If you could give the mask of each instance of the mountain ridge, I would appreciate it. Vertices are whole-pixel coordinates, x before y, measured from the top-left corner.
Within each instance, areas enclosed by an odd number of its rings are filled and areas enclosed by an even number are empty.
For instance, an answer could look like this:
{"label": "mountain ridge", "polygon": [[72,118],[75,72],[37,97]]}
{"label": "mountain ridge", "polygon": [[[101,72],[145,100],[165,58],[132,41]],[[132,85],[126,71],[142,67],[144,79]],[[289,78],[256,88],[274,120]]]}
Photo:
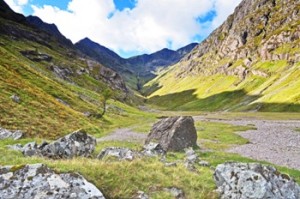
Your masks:
{"label": "mountain ridge", "polygon": [[144,83],[155,77],[154,71],[161,67],[163,68],[167,66],[171,65],[179,61],[179,60],[196,46],[196,43],[193,43],[181,48],[176,51],[171,50],[166,48],[156,52],[149,54],[138,55],[133,57],[127,58],[123,58],[113,51],[102,45],[95,42],[88,38],[84,38],[75,44],[76,48],[86,55],[96,60],[105,66],[114,70],[120,72],[123,77],[132,88],[139,90]]}

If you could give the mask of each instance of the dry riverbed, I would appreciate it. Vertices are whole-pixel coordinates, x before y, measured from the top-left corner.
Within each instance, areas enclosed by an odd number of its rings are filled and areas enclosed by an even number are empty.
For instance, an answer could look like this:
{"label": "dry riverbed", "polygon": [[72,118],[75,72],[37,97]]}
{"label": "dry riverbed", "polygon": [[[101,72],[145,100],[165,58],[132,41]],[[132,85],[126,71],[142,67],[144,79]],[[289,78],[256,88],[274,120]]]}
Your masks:
{"label": "dry riverbed", "polygon": [[273,163],[277,165],[284,166],[300,170],[300,133],[294,129],[300,128],[300,121],[294,120],[287,120],[277,121],[269,120],[243,119],[235,120],[213,119],[209,119],[202,116],[197,116],[193,118],[197,121],[218,122],[244,126],[248,125],[252,125],[256,127],[256,130],[250,130],[238,133],[243,137],[249,140],[249,144],[234,147],[228,150],[228,152],[237,153],[243,156],[258,160],[267,161]]}

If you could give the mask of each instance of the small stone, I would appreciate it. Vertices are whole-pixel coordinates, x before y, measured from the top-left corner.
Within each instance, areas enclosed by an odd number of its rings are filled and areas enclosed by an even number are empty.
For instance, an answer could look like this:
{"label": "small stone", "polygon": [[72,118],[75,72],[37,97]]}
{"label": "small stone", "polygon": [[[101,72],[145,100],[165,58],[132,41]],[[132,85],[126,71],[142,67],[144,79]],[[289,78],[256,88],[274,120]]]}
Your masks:
{"label": "small stone", "polygon": [[198,164],[201,166],[206,167],[210,167],[210,163],[209,163],[206,161],[200,161]]}
{"label": "small stone", "polygon": [[185,195],[183,191],[181,189],[174,187],[170,187],[172,188],[164,188],[164,191],[168,192],[177,199],[185,199]]}
{"label": "small stone", "polygon": [[97,157],[98,159],[102,159],[106,157],[113,157],[118,159],[119,160],[127,160],[131,161],[137,157],[138,155],[139,157],[138,152],[136,152],[132,150],[127,148],[110,147],[102,150]]}
{"label": "small stone", "polygon": [[146,193],[142,191],[138,191],[137,194],[132,198],[137,199],[150,199],[150,198]]}
{"label": "small stone", "polygon": [[165,163],[164,166],[167,167],[176,167],[177,165],[177,163],[176,162],[173,162],[169,163]]}
{"label": "small stone", "polygon": [[17,95],[15,94],[10,97],[12,100],[13,101],[16,103],[20,103],[21,101],[20,97]]}
{"label": "small stone", "polygon": [[143,149],[142,154],[146,156],[150,156],[150,157],[152,156],[165,155],[166,152],[161,148],[160,144],[151,142],[143,146]]}

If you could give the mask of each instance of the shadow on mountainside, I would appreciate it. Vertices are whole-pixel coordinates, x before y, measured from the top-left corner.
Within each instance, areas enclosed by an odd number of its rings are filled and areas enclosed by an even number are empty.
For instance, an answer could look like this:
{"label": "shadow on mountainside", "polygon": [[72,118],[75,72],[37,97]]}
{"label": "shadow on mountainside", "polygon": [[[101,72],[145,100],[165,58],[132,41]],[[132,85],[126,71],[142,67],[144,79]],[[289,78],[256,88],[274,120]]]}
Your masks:
{"label": "shadow on mountainside", "polygon": [[175,110],[190,111],[253,111],[276,112],[296,112],[300,111],[300,104],[286,103],[257,103],[249,104],[263,96],[260,95],[248,95],[246,91],[242,89],[243,90],[228,91],[222,92],[205,98],[199,99],[197,96],[195,89],[189,90],[177,93],[174,93],[162,96],[155,96],[149,99],[148,102],[150,104],[156,105],[165,109]]}

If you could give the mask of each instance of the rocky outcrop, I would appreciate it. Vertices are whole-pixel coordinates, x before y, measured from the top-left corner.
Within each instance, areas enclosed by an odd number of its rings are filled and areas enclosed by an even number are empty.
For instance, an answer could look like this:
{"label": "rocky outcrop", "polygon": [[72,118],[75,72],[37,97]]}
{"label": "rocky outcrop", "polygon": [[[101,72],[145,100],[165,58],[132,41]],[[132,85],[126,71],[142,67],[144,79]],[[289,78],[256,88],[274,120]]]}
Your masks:
{"label": "rocky outcrop", "polygon": [[158,143],[164,151],[180,151],[186,148],[196,146],[197,138],[197,133],[194,125],[194,121],[192,117],[171,117],[169,118],[163,119],[154,124],[147,138],[145,143],[148,144],[151,142]]}
{"label": "rocky outcrop", "polygon": [[0,140],[5,139],[12,139],[17,140],[21,138],[22,138],[23,134],[23,132],[19,130],[14,131],[10,131],[6,129],[0,127]]}
{"label": "rocky outcrop", "polygon": [[79,156],[86,157],[90,157],[94,151],[96,143],[96,139],[89,135],[83,130],[79,130],[74,132],[51,143],[44,142],[39,145],[34,142],[29,143],[24,146],[17,145],[9,147],[21,151],[26,156],[41,156],[54,159],[68,159]]}
{"label": "rocky outcrop", "polygon": [[23,199],[27,198],[52,199],[61,198],[100,199],[105,199],[103,195],[99,189],[89,182],[83,177],[76,173],[66,173],[58,174],[46,166],[42,164],[33,164],[35,165],[13,166],[0,167],[0,198],[10,199]]}
{"label": "rocky outcrop", "polygon": [[97,157],[99,159],[109,158],[110,157],[115,158],[119,160],[127,160],[131,161],[137,157],[139,156],[138,152],[132,150],[127,148],[110,147],[102,150]]}
{"label": "rocky outcrop", "polygon": [[243,198],[264,199],[272,198],[285,199],[296,199],[300,198],[300,187],[295,182],[295,181],[285,174],[282,174],[274,168],[270,166],[264,166],[260,164],[256,163],[226,163],[217,166],[214,174],[214,178],[219,192],[222,199],[228,198],[237,199]]}
{"label": "rocky outcrop", "polygon": [[128,91],[124,81],[123,80],[120,75],[116,72],[110,69],[105,67],[101,67],[99,73],[100,75],[106,83],[108,83],[112,87],[122,91],[126,92]]}
{"label": "rocky outcrop", "polygon": [[19,52],[24,56],[32,61],[39,62],[43,61],[50,62],[51,62],[52,58],[52,57],[46,54],[40,53],[36,50],[27,50]]}

